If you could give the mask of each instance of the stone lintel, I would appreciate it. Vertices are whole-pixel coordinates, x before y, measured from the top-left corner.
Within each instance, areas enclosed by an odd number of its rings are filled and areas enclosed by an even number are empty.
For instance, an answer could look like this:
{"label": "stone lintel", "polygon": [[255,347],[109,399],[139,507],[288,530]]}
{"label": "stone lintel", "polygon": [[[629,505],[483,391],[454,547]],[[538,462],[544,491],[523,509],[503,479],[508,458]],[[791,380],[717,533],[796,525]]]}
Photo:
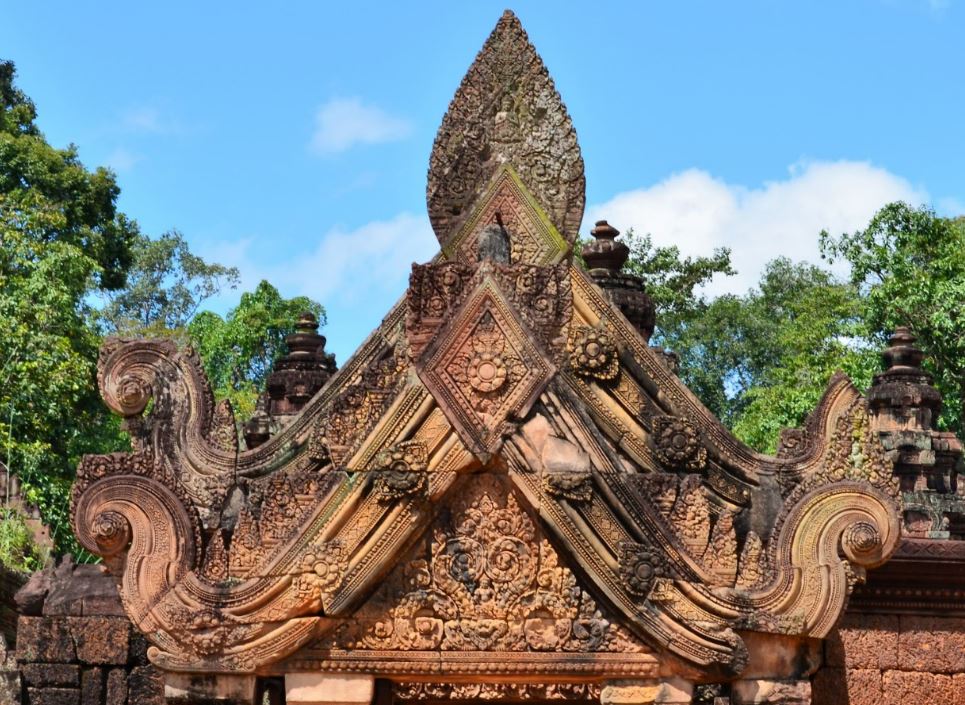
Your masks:
{"label": "stone lintel", "polygon": [[633,681],[625,680],[609,682],[602,690],[600,696],[601,705],[691,705],[693,692],[693,684],[681,678],[675,677],[659,681]]}
{"label": "stone lintel", "polygon": [[256,692],[256,677],[252,675],[203,674],[166,673],[164,692],[167,703],[189,705],[201,703],[215,705],[254,705]]}
{"label": "stone lintel", "polygon": [[367,705],[373,702],[375,679],[373,675],[309,673],[289,673],[285,675],[286,703],[292,705]]}
{"label": "stone lintel", "polygon": [[792,680],[747,679],[733,682],[731,696],[731,705],[811,705],[811,684],[809,680]]}

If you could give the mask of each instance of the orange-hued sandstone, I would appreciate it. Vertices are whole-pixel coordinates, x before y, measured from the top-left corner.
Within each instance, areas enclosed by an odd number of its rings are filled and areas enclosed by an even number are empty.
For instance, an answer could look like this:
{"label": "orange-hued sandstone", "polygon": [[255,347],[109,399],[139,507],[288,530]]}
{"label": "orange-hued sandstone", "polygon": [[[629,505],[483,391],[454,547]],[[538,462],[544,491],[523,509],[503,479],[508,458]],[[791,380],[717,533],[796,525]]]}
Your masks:
{"label": "orange-hued sandstone", "polygon": [[[95,630],[97,613],[54,618],[41,595],[21,624],[23,662],[99,668],[78,686],[67,671],[31,688],[31,702],[49,702],[55,687],[68,702],[117,702],[120,685],[144,689],[143,700],[196,703],[328,703],[569,700],[618,704],[657,703],[963,702],[956,674],[965,664],[962,622],[931,615],[914,601],[954,605],[955,592],[903,593],[907,579],[957,555],[932,548],[935,543],[955,544],[957,521],[921,519],[957,507],[949,482],[942,498],[934,480],[961,459],[961,443],[932,427],[935,398],[910,331],[898,330],[885,354],[885,367],[866,396],[838,373],[803,428],[785,431],[775,457],[751,451],[722,426],[676,376],[674,356],[650,345],[655,311],[642,279],[622,270],[629,253],[612,224],[600,220],[582,251],[583,269],[573,257],[586,200],[583,162],[574,126],[545,67],[514,14],[504,14],[458,88],[434,142],[426,201],[441,255],[413,268],[408,291],[356,353],[337,371],[311,318],[301,319],[252,419],[236,419],[229,403],[216,404],[196,354],[168,340],[108,340],[97,374],[102,396],[131,434],[133,452],[83,458],[73,490],[72,513],[81,544],[103,559],[133,630],[130,649],[116,615]],[[914,535],[904,524],[904,502],[915,505]],[[841,622],[851,596],[861,608]],[[92,628],[110,643],[94,643]]]}

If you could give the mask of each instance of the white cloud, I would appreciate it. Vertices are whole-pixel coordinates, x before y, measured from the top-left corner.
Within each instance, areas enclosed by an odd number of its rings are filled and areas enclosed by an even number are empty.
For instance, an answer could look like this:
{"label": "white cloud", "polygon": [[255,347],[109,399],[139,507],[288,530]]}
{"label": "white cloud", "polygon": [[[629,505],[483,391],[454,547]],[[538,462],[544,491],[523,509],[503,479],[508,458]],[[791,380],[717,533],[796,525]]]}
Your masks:
{"label": "white cloud", "polygon": [[316,115],[316,125],[310,144],[311,150],[318,154],[325,155],[343,152],[358,144],[376,144],[404,139],[411,132],[411,126],[406,120],[390,115],[376,106],[366,105],[358,98],[351,98],[333,98],[320,107]]}
{"label": "white cloud", "polygon": [[131,171],[136,164],[142,161],[142,156],[132,152],[124,148],[117,148],[106,157],[105,161],[108,166],[118,173],[123,173]]}
{"label": "white cloud", "polygon": [[889,201],[903,200],[916,205],[927,200],[927,195],[900,177],[866,162],[844,161],[827,162],[811,161],[790,166],[788,178],[753,188],[728,183],[696,168],[672,175],[656,185],[618,194],[606,203],[588,207],[585,224],[604,218],[619,229],[651,234],[657,245],[677,245],[684,255],[708,255],[717,247],[730,247],[737,276],[716,278],[707,288],[707,294],[742,293],[756,284],[766,262],[780,256],[820,263],[818,236],[823,228],[835,235],[864,227],[876,210]]}
{"label": "white cloud", "polygon": [[438,251],[439,247],[426,216],[401,213],[387,220],[370,222],[354,229],[334,228],[321,237],[314,249],[291,253],[281,262],[266,263],[264,253],[272,248],[266,239],[250,237],[200,248],[199,254],[207,260],[239,268],[241,279],[239,290],[224,293],[204,307],[222,313],[237,303],[241,291],[252,291],[262,279],[268,280],[286,297],[306,295],[323,304],[327,310],[330,326],[325,332],[329,337],[330,347],[343,362],[374,328],[406,289],[412,262],[428,262]]}

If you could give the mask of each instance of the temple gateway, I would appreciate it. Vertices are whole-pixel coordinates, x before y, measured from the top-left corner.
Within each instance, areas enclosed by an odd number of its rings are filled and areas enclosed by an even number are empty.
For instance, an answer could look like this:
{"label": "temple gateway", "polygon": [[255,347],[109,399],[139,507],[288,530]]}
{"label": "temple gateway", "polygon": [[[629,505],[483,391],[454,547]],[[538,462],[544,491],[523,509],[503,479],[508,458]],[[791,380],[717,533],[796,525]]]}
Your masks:
{"label": "temple gateway", "polygon": [[957,438],[933,428],[940,399],[919,365],[922,358],[909,331],[898,330],[873,387],[865,396],[843,375],[835,376],[803,429],[784,431],[776,457],[761,455],[738,441],[678,379],[672,356],[648,344],[655,315],[643,281],[621,270],[629,252],[609,223],[598,222],[581,254],[587,269],[573,261],[585,200],[584,166],[573,125],[549,75],[514,14],[505,13],[458,88],[435,139],[428,172],[427,207],[441,250],[430,263],[413,265],[408,291],[359,349],[337,372],[312,319],[302,319],[241,441],[230,405],[216,404],[195,353],[161,340],[110,340],[102,350],[98,378],[104,401],[126,420],[134,452],[83,458],[72,495],[76,536],[102,558],[168,702],[329,704],[558,701],[615,704],[920,702],[963,702],[961,592],[946,587],[962,575],[963,506],[955,481],[963,449]]}

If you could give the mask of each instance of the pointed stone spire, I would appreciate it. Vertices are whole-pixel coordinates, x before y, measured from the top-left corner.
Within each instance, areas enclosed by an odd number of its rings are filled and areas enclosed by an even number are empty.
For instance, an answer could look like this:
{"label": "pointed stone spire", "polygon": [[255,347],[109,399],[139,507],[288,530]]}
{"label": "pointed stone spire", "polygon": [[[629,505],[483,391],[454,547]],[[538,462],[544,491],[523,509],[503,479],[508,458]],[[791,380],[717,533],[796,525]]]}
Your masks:
{"label": "pointed stone spire", "polygon": [[275,361],[274,369],[267,379],[268,413],[273,419],[294,416],[328,380],[336,370],[333,356],[325,352],[326,337],[318,334],[318,321],[312,313],[304,312],[295,325],[296,331],[285,338],[289,353]]}
{"label": "pointed stone spire", "polygon": [[616,240],[620,232],[605,220],[599,220],[590,232],[594,239],[585,245],[581,254],[588,267],[590,276],[634,326],[648,343],[655,327],[655,307],[645,288],[642,278],[621,270],[629,257],[629,248],[622,242]]}
{"label": "pointed stone spire", "polygon": [[427,188],[427,203],[431,224],[444,249],[474,208],[499,171],[509,167],[561,235],[571,245],[576,239],[585,203],[584,166],[573,124],[546,68],[514,13],[505,11],[460,84],[439,129],[431,154]]}
{"label": "pointed stone spire", "polygon": [[896,329],[882,355],[885,369],[877,374],[866,396],[873,422],[905,494],[906,529],[909,533],[937,538],[947,537],[949,524],[955,524],[959,533],[965,532],[965,503],[956,493],[957,476],[962,462],[963,444],[953,433],[937,431],[936,422],[942,406],[941,393],[933,386],[931,376],[920,367],[925,355],[916,345],[916,337],[909,328],[902,326]]}

